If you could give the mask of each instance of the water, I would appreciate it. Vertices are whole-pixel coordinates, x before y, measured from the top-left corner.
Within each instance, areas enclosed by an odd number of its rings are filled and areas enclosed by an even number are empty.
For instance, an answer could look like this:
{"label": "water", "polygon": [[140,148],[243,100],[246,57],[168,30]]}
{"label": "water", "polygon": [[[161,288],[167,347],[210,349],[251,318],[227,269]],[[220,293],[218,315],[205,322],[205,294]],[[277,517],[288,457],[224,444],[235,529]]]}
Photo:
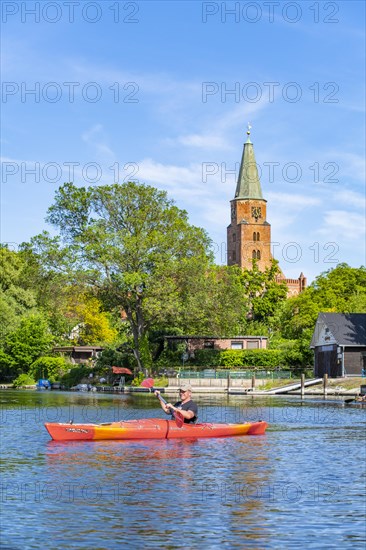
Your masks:
{"label": "water", "polygon": [[52,442],[43,425],[45,421],[104,422],[129,418],[166,417],[153,396],[144,395],[112,395],[51,392],[1,391],[2,495],[2,549],[65,549],[74,548],[100,550],[119,548],[246,548],[250,549],[317,548],[365,548],[365,406],[343,406],[342,401],[323,402],[308,398],[302,401],[294,397],[199,397],[200,420],[216,422],[237,422],[263,419],[270,423],[266,436],[199,440],[112,442]]}

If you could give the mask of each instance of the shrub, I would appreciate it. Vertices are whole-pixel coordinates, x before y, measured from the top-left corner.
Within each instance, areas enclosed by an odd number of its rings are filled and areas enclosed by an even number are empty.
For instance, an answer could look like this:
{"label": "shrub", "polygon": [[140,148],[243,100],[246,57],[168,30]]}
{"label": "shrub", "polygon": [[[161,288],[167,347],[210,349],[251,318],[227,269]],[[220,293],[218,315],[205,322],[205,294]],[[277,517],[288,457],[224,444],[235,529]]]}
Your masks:
{"label": "shrub", "polygon": [[89,377],[90,372],[92,372],[90,368],[85,366],[79,366],[77,367],[73,367],[70,372],[61,377],[61,381],[65,386],[69,388],[76,385],[81,382],[83,378]]}
{"label": "shrub", "polygon": [[142,382],[146,377],[144,374],[145,373],[139,372],[134,378],[131,383],[132,386],[140,386]]}
{"label": "shrub", "polygon": [[[196,350],[194,358],[190,358],[185,364],[186,367],[198,367],[213,368],[218,367],[227,368],[252,369],[265,367],[268,371],[284,365],[294,366],[294,359],[298,363],[300,356],[291,352],[287,349],[262,349],[240,350],[216,350],[204,349],[202,350]],[[153,367],[159,367],[163,366],[167,368],[173,366],[182,365],[181,360],[181,353],[173,352],[169,350],[165,350]]]}
{"label": "shrub", "polygon": [[29,370],[29,374],[36,380],[42,378],[48,379],[50,382],[54,382],[60,379],[64,374],[67,368],[67,365],[63,357],[50,357],[44,356],[46,357],[41,357],[32,363]]}
{"label": "shrub", "polygon": [[19,388],[24,386],[35,385],[35,380],[28,374],[21,374],[13,381],[13,385],[15,388]]}
{"label": "shrub", "polygon": [[171,365],[182,365],[182,351],[174,351],[169,349],[165,349],[160,355],[158,360],[154,363],[154,368],[171,367]]}
{"label": "shrub", "polygon": [[220,366],[220,351],[216,350],[202,349],[204,350],[196,350],[194,359],[190,360],[188,364],[193,364],[197,366],[212,367]]}
{"label": "shrub", "polygon": [[118,366],[119,367],[126,367],[132,370],[136,365],[136,361],[133,355],[130,353],[118,351],[110,346],[102,351],[96,361],[96,366],[98,370],[104,367]]}

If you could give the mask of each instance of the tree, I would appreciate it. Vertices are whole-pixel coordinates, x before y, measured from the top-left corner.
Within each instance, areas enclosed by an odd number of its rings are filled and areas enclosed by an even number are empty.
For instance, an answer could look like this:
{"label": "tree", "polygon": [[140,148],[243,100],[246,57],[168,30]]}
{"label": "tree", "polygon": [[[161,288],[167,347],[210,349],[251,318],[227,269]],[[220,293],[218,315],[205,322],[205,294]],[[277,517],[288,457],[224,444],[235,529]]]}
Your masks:
{"label": "tree", "polygon": [[95,297],[82,294],[79,302],[74,309],[79,316],[80,320],[80,329],[77,343],[81,345],[104,344],[111,344],[117,339],[117,332],[112,326],[108,314],[105,312],[101,311],[101,302]]}
{"label": "tree", "polygon": [[287,338],[300,338],[306,329],[313,329],[319,312],[335,312],[339,313],[366,312],[366,271],[365,267],[353,268],[343,263],[336,267],[320,274],[309,287],[299,295],[288,300],[284,305],[281,317],[282,331]]}
{"label": "tree", "polygon": [[25,264],[25,268],[22,273],[22,283],[24,287],[30,289],[35,295],[38,309],[46,316],[51,331],[59,345],[67,342],[69,333],[81,320],[75,306],[79,304],[79,296],[85,293],[85,282],[82,278],[70,277],[70,265],[72,265],[73,259],[68,250],[60,248],[58,238],[52,238],[45,232],[32,238],[30,243],[22,243],[20,250],[20,255]]}
{"label": "tree", "polygon": [[12,366],[16,366],[19,372],[28,372],[30,365],[37,359],[49,350],[53,341],[53,337],[49,331],[48,324],[42,315],[38,314],[32,314],[22,318],[19,325],[16,330],[8,335],[5,342],[4,351]]}
{"label": "tree", "polygon": [[134,355],[140,370],[144,366],[141,359],[141,349],[144,345],[149,328],[154,324],[170,323],[182,308],[180,288],[183,279],[192,279],[192,273],[206,272],[212,259],[209,249],[210,241],[205,231],[189,224],[186,212],[178,209],[164,192],[149,186],[129,182],[125,184],[87,188],[78,188],[71,183],[64,184],[56,193],[55,201],[49,210],[47,221],[60,230],[60,238],[52,239],[46,234],[42,245],[43,255],[59,271],[65,267],[76,276],[82,274],[86,283],[96,288],[106,310],[125,313],[132,333]]}
{"label": "tree", "polygon": [[242,272],[242,282],[248,302],[248,314],[243,321],[243,326],[244,332],[252,333],[259,329],[266,333],[270,330],[278,328],[277,314],[282,304],[286,301],[287,295],[287,286],[284,281],[278,282],[277,278],[280,273],[278,261],[272,260],[271,266],[262,271],[258,269],[257,263],[254,259],[251,271],[247,269]]}
{"label": "tree", "polygon": [[14,251],[9,250],[6,246],[0,246],[0,263],[1,267],[0,274],[0,346],[4,345],[5,340],[9,333],[15,330],[24,314],[31,311],[35,311],[36,301],[36,296],[32,289],[28,289],[23,285],[22,280],[23,274],[26,267],[25,263],[19,253]]}
{"label": "tree", "polygon": [[211,266],[205,271],[197,272],[193,276],[184,278],[187,284],[180,284],[182,309],[177,323],[184,334],[196,334],[226,336],[230,337],[238,333],[241,320],[248,310],[245,292],[242,282],[241,269],[236,266]]}

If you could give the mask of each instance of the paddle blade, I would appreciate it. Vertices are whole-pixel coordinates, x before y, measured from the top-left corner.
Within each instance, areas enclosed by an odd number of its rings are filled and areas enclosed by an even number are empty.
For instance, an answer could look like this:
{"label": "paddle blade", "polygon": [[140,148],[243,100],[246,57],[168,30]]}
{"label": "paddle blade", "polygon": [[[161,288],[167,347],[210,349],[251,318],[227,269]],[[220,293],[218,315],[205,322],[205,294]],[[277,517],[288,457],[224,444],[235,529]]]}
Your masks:
{"label": "paddle blade", "polygon": [[180,428],[183,426],[184,422],[184,418],[182,414],[180,412],[174,411],[174,416],[177,427]]}
{"label": "paddle blade", "polygon": [[147,388],[152,388],[154,385],[154,379],[150,378],[147,378],[141,382],[141,386]]}

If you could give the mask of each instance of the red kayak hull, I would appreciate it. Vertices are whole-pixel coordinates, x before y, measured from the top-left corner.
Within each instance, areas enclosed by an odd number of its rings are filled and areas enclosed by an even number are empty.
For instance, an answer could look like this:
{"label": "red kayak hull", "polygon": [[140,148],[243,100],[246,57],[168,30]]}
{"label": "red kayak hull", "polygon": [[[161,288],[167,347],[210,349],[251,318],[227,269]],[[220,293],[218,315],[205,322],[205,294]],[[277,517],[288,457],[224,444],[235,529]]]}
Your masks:
{"label": "red kayak hull", "polygon": [[251,423],[239,424],[212,424],[208,423],[194,424],[185,424],[179,428],[174,421],[161,419],[143,419],[100,424],[44,423],[52,439],[58,441],[85,440],[89,441],[96,440],[127,440],[150,439],[171,439],[194,438],[204,438],[238,436],[245,435],[263,435],[267,427],[267,423],[263,421]]}

